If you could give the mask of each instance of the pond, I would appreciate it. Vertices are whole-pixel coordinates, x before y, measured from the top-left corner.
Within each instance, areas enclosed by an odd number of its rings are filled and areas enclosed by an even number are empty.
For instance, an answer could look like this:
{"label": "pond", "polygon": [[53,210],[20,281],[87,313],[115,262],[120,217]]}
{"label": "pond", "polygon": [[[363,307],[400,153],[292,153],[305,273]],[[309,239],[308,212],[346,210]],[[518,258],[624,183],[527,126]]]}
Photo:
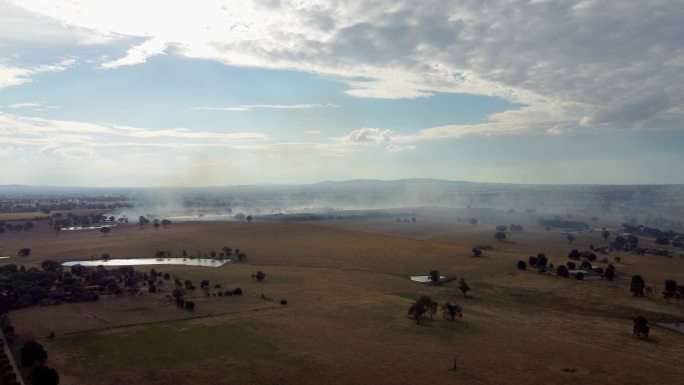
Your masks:
{"label": "pond", "polygon": [[[426,275],[424,276],[412,276],[409,278],[413,281],[425,283],[430,282],[429,278],[430,277]],[[446,278],[445,276],[440,275],[440,280],[442,280]]]}
{"label": "pond", "polygon": [[230,262],[230,259],[222,261],[218,260],[208,259],[171,258],[136,258],[134,259],[122,259],[96,260],[72,261],[62,263],[63,266],[70,267],[78,264],[84,266],[90,267],[95,266],[123,266],[146,265],[182,265],[191,266],[214,267],[218,267]]}
{"label": "pond", "polygon": [[100,229],[103,227],[111,227],[109,228],[116,226],[115,224],[109,224],[105,225],[87,226],[86,227],[80,226],[74,226],[61,228],[61,230],[66,231],[72,231],[87,230]]}
{"label": "pond", "polygon": [[678,322],[674,323],[656,322],[656,324],[662,327],[682,333],[684,333],[684,323],[680,323]]}

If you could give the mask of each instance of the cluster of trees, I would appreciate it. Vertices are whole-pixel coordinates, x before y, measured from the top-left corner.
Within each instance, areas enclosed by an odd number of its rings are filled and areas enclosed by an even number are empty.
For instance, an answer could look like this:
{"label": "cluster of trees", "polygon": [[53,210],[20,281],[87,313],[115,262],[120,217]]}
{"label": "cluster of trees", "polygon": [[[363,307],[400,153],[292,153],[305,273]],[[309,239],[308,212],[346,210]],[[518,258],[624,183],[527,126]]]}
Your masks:
{"label": "cluster of trees", "polygon": [[129,199],[123,196],[105,196],[100,197],[79,197],[79,199],[50,198],[28,197],[13,199],[9,199],[5,198],[0,204],[0,213],[23,213],[38,212],[46,214],[55,211],[86,210],[112,210],[120,208],[129,208],[133,205],[122,202]]}
{"label": "cluster of trees", "polygon": [[[591,261],[596,260],[596,256],[592,253],[586,252],[580,253],[577,249],[573,249],[568,256],[571,260],[565,264],[558,265],[555,269],[556,275],[562,277],[567,278],[572,274],[577,280],[583,280],[586,272],[591,272],[600,274],[602,279],[606,279],[612,281],[615,277],[615,267],[610,263],[605,270],[601,268],[592,266]],[[547,272],[547,269],[553,269],[554,265],[549,263],[545,254],[541,253],[536,256],[530,256],[527,261],[521,260],[517,262],[517,268],[524,271],[528,266],[536,268],[541,273]],[[576,262],[572,261],[584,258],[579,264],[579,270]]]}
{"label": "cluster of trees", "polygon": [[[430,318],[432,320],[434,315],[440,307],[439,304],[426,295],[422,295],[409,307],[408,314],[410,316],[416,321],[416,325],[420,323],[429,312]],[[441,306],[443,318],[448,321],[455,321],[456,318],[462,318],[462,310],[460,305],[449,302],[446,302]]]}
{"label": "cluster of trees", "polygon": [[564,220],[559,217],[555,217],[554,219],[540,219],[538,220],[541,226],[548,227],[553,227],[569,229],[586,229],[590,227],[584,222],[580,221]]}
{"label": "cluster of trees", "polygon": [[[31,385],[59,385],[59,375],[56,370],[47,366],[48,353],[40,343],[32,339],[27,339],[19,350],[19,355],[20,359],[18,362],[21,372],[27,373]],[[0,384],[15,385],[19,384],[16,373],[7,356],[2,348],[2,340],[0,340]],[[17,336],[7,317],[3,315],[2,320],[2,331],[8,344],[13,345],[17,339]]]}
{"label": "cluster of trees", "polygon": [[404,219],[398,218],[397,217],[396,222],[402,222],[406,223],[411,222],[416,222],[416,218],[414,217],[410,218],[402,218]]}
{"label": "cluster of trees", "polygon": [[69,212],[66,216],[61,213],[56,213],[48,217],[48,225],[57,233],[65,228],[74,227],[86,227],[112,225],[118,223],[127,223],[127,218],[119,218],[119,221],[113,216],[107,216],[99,214],[77,215]]}
{"label": "cluster of trees", "polygon": [[35,227],[33,222],[29,221],[22,223],[16,223],[12,224],[5,221],[0,221],[0,235],[7,231],[12,232],[29,231]]}
{"label": "cluster of trees", "polygon": [[[196,306],[194,302],[185,298],[189,291],[195,291],[196,289],[192,281],[185,279],[175,278],[174,282],[175,286],[170,297],[174,299],[177,306],[192,311]],[[217,291],[212,291],[212,286],[208,280],[205,279],[200,282],[200,287],[207,297],[211,296],[216,297],[222,297],[239,296],[243,294],[242,288],[228,289],[223,289],[221,284],[214,284],[213,287]]]}
{"label": "cluster of trees", "polygon": [[149,291],[156,292],[163,282],[157,281],[156,275],[152,276],[137,271],[129,266],[107,269],[101,266],[94,268],[88,268],[81,265],[72,266],[69,270],[65,270],[59,262],[52,260],[45,260],[41,265],[41,269],[33,267],[28,269],[23,266],[18,267],[14,264],[5,265],[0,267],[0,307],[5,311],[39,304],[44,305],[51,305],[66,302],[93,301],[98,300],[100,295],[104,294],[115,295],[127,293],[132,294],[140,294],[140,285],[147,286]]}
{"label": "cluster of trees", "polygon": [[[239,248],[233,249],[225,245],[219,252],[213,250],[208,253],[203,252],[198,250],[195,255],[190,254],[184,249],[181,254],[183,258],[188,258],[192,259],[196,257],[199,258],[224,260],[229,259],[234,256],[241,262],[247,259],[247,254]],[[158,258],[170,257],[173,254],[169,251],[157,251],[155,255]]]}
{"label": "cluster of trees", "polygon": [[662,245],[671,245],[675,247],[684,247],[684,233],[679,233],[672,230],[663,231],[658,228],[650,227],[642,225],[635,226],[627,223],[623,223],[623,227],[627,232],[639,234],[650,237],[655,238],[655,243]]}
{"label": "cluster of trees", "polygon": [[153,229],[158,229],[161,227],[165,229],[169,227],[172,223],[172,221],[168,219],[148,218],[141,215],[138,219],[137,226],[142,230],[146,225],[152,224]]}

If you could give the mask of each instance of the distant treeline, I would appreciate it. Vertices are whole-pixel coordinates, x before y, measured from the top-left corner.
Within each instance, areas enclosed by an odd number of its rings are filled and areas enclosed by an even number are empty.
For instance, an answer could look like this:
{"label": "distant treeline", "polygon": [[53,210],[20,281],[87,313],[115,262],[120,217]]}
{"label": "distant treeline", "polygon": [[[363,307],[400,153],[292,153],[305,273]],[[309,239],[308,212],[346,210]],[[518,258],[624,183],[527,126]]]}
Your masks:
{"label": "distant treeline", "polygon": [[584,222],[580,221],[565,220],[559,219],[539,219],[539,223],[543,226],[548,227],[568,228],[585,229],[590,227]]}

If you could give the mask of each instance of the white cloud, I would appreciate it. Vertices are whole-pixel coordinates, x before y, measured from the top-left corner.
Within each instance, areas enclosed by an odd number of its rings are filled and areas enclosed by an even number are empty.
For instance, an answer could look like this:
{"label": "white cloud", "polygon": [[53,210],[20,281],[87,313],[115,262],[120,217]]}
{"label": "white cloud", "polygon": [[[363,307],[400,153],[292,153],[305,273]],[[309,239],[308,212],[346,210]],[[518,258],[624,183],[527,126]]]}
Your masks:
{"label": "white cloud", "polygon": [[32,76],[42,73],[51,72],[58,72],[63,71],[71,66],[75,63],[75,59],[71,58],[68,58],[52,64],[23,68],[12,66],[0,61],[0,89],[6,87],[19,85],[33,81]]}
{"label": "white cloud", "polygon": [[338,139],[342,143],[357,144],[380,143],[386,143],[391,141],[397,136],[394,132],[388,129],[383,130],[376,128],[362,128],[353,130],[347,135]]}
{"label": "white cloud", "polygon": [[326,108],[336,108],[340,106],[329,104],[297,104],[291,105],[269,104],[261,104],[243,105],[231,107],[222,107],[202,106],[190,108],[191,110],[200,111],[222,111],[235,112],[248,111],[258,109],[303,109]]}
{"label": "white cloud", "polygon": [[129,49],[124,57],[115,60],[102,63],[102,67],[108,69],[117,68],[123,66],[134,65],[144,63],[148,58],[156,55],[163,54],[167,47],[167,43],[163,40],[152,38],[139,45],[137,45]]}
{"label": "white cloud", "polygon": [[24,102],[12,103],[5,106],[6,108],[13,109],[28,109],[34,111],[42,111],[54,109],[59,108],[56,106],[50,105],[40,101],[34,101],[30,102]]}
{"label": "white cloud", "polygon": [[[300,0],[269,2],[233,1],[176,2],[156,1],[34,0],[15,4],[80,30],[90,30],[94,36],[120,36],[146,40],[142,44],[131,47],[123,58],[103,63],[105,67],[136,64],[173,46],[173,53],[194,58],[215,60],[229,65],[303,71],[331,77],[347,83],[349,96],[380,98],[415,98],[445,92],[495,96],[530,106],[520,111],[497,115],[483,126],[452,126],[425,130],[420,136],[435,135],[454,137],[464,132],[507,132],[519,130],[580,129],[587,125],[592,128],[681,129],[684,74],[684,7],[668,2],[606,1],[523,2],[466,0],[455,2],[434,1],[417,6],[413,1],[346,1]],[[6,76],[5,84],[27,77],[21,72]]]}

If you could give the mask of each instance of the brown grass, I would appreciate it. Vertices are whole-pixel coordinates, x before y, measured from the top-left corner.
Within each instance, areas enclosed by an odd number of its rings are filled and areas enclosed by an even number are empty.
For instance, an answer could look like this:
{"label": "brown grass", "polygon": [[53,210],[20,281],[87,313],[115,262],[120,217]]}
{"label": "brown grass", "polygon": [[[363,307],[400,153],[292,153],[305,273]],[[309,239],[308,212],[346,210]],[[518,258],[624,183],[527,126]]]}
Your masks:
{"label": "brown grass", "polygon": [[[96,232],[65,232],[57,236],[47,228],[0,236],[0,254],[14,253],[21,247],[31,247],[35,252],[20,262],[33,266],[48,257],[65,260],[108,252],[115,257],[150,257],[157,248],[175,253],[218,250],[225,245],[242,249],[249,255],[247,263],[226,265],[220,268],[157,267],[178,276],[244,289],[244,297],[196,297],[197,311],[190,313],[163,301],[164,293],[13,311],[10,317],[21,332],[32,330],[39,338],[54,330],[58,338],[46,342],[52,363],[70,384],[174,383],[287,384],[413,384],[423,382],[451,384],[644,384],[679,384],[684,373],[683,335],[653,326],[649,340],[636,339],[631,333],[631,318],[642,313],[651,319],[684,317],[681,306],[666,303],[657,296],[636,299],[628,292],[629,276],[641,273],[649,284],[671,278],[684,283],[684,260],[622,254],[616,282],[606,282],[591,278],[581,282],[515,269],[515,261],[543,251],[554,264],[563,263],[569,249],[595,243],[594,234],[580,235],[572,247],[559,234],[536,231],[511,236],[512,243],[497,243],[490,228],[429,224],[410,230],[392,227],[403,223],[341,223],[194,222],[173,224],[168,230],[138,229],[133,225],[114,228],[107,238]],[[412,298],[425,293],[440,302],[455,301],[463,306],[464,318],[454,323],[443,321],[439,314],[419,327],[405,315]],[[409,274],[425,274],[433,268],[450,277],[465,277],[473,291],[464,299],[455,282],[438,287],[408,281]],[[475,259],[469,250],[479,242],[491,243],[496,248]],[[249,275],[259,269],[267,273],[264,283],[253,281]],[[187,360],[171,358],[167,351],[176,351]],[[262,293],[277,300],[272,302],[259,299]],[[459,371],[449,370],[457,356]],[[289,299],[286,307],[276,303],[281,298]]]}

